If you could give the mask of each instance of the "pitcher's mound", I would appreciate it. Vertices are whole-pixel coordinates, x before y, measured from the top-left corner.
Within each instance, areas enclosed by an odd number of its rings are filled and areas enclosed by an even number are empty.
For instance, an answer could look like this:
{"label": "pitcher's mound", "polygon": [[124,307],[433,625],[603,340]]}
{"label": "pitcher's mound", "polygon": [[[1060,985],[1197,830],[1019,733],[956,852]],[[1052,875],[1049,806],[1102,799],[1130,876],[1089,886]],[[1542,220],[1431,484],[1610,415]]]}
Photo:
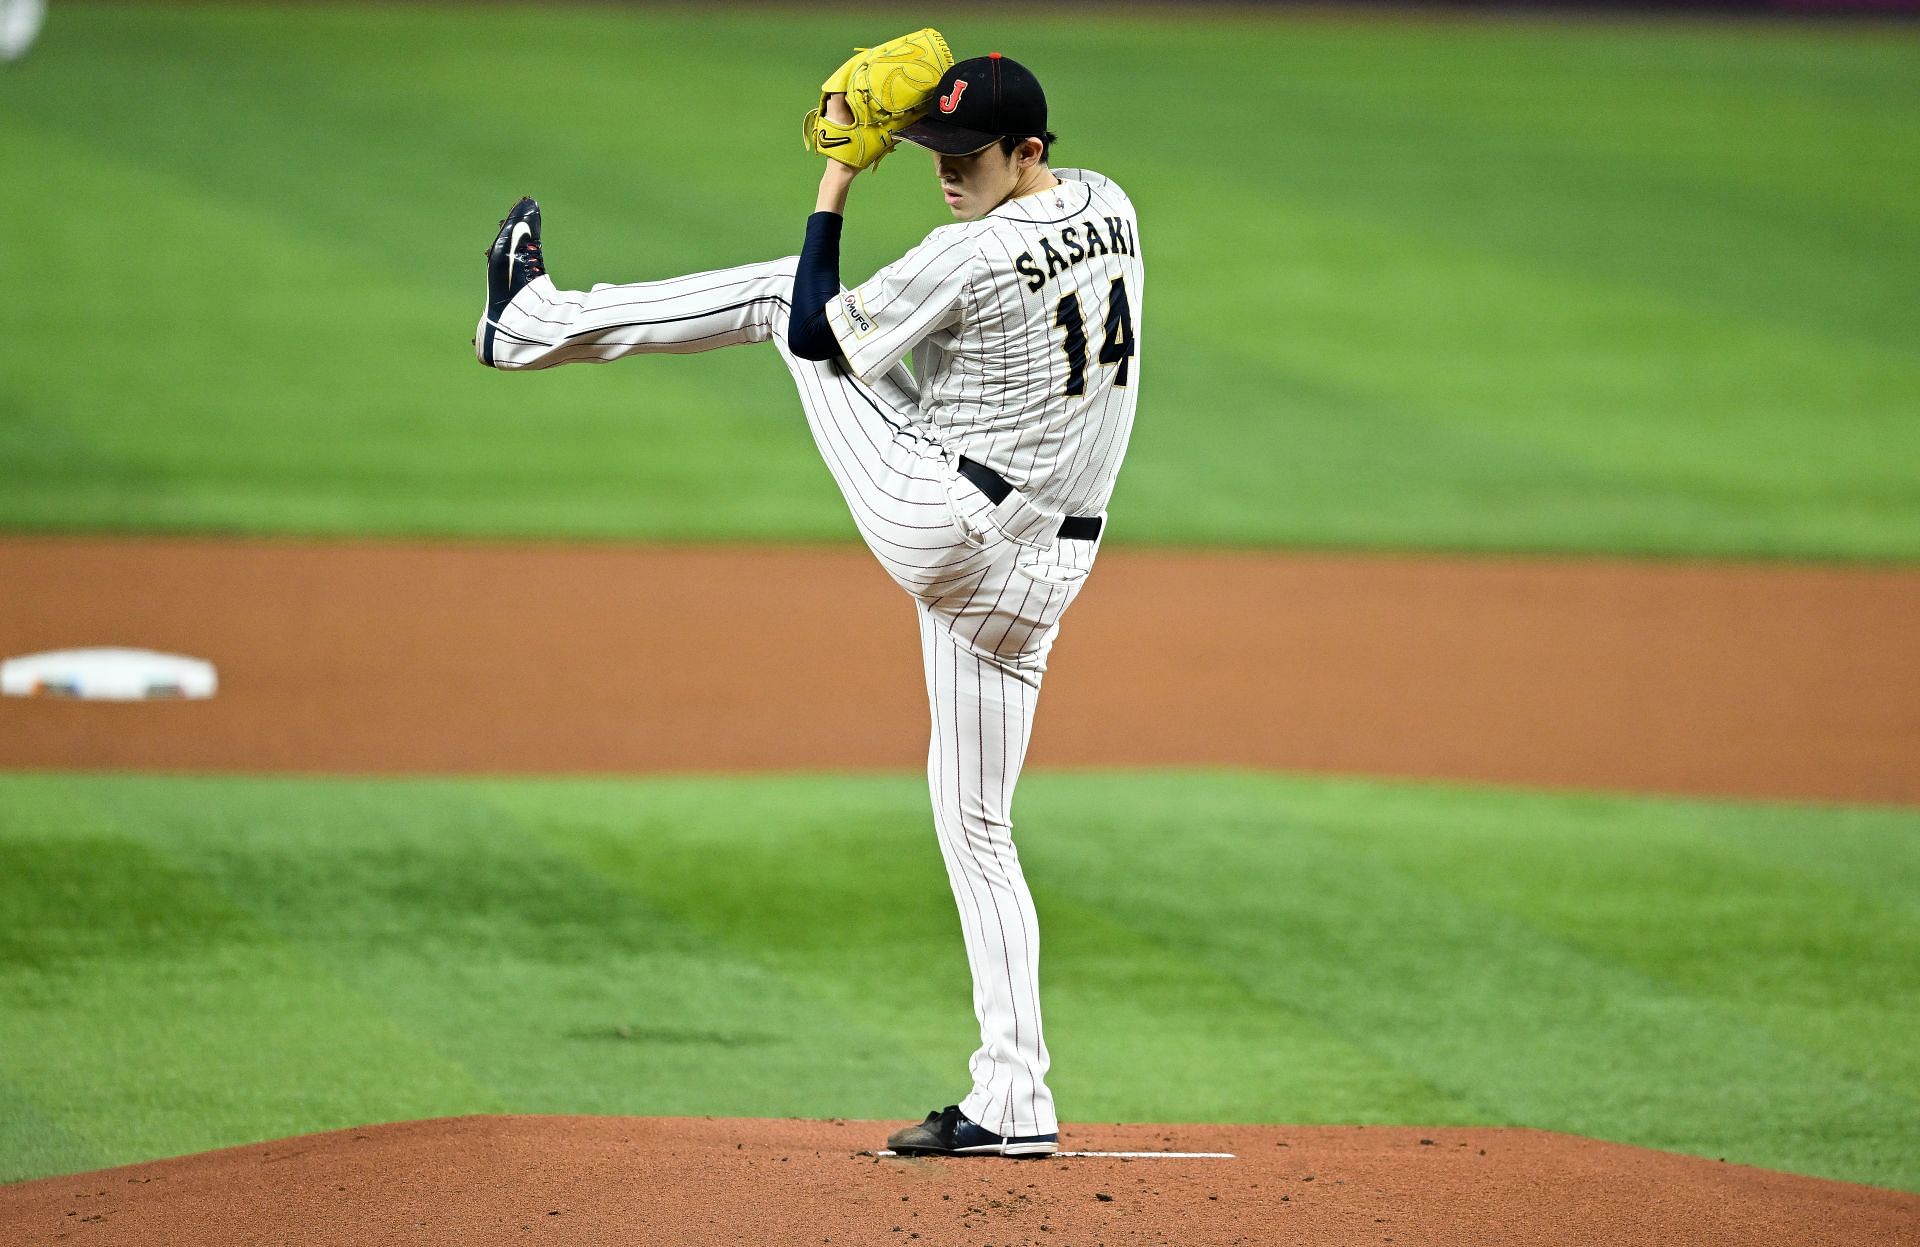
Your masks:
{"label": "pitcher's mound", "polygon": [[469,1116],[342,1131],[0,1188],[0,1242],[11,1244],[297,1245],[566,1243],[570,1245],[911,1244],[1200,1247],[1216,1244],[1638,1244],[1679,1247],[1700,1243],[1910,1244],[1920,1240],[1920,1197],[1524,1129],[1358,1127],[1072,1126],[1062,1144],[1077,1151],[1230,1152],[1233,1157],[1068,1157],[1029,1161],[876,1158],[888,1126],[846,1121]]}

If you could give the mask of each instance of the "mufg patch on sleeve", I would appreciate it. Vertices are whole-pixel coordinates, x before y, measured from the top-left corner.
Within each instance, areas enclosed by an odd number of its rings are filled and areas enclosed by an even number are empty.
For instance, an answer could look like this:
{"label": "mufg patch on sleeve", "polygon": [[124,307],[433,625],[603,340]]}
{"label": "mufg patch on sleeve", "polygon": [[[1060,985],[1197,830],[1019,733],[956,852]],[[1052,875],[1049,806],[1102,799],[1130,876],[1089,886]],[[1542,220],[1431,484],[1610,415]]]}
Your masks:
{"label": "mufg patch on sleeve", "polygon": [[877,327],[865,311],[857,291],[847,291],[842,293],[843,310],[854,331],[856,338],[864,338],[876,331]]}

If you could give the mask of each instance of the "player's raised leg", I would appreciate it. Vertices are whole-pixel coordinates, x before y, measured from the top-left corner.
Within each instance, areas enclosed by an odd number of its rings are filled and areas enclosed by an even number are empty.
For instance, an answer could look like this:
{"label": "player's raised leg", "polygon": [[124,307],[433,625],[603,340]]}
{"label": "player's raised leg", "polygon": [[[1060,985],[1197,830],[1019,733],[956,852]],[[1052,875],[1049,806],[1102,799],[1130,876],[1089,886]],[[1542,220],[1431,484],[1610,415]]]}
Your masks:
{"label": "player's raised leg", "polygon": [[[952,457],[928,439],[910,373],[900,364],[870,384],[853,376],[840,361],[817,362],[796,356],[782,333],[774,339],[791,373],[815,445],[838,486],[864,542],[896,583],[918,599],[940,598],[978,580],[998,552],[962,541],[951,499],[955,469]],[[971,492],[973,487],[962,482],[958,488]]]}
{"label": "player's raised leg", "polygon": [[910,430],[921,422],[913,380],[901,365],[869,385],[835,364],[796,357],[784,339],[796,264],[793,257],[642,283],[596,286],[585,292],[558,289],[546,270],[537,202],[521,200],[504,221],[488,254],[488,299],[473,342],[480,361],[504,370],[538,370],[571,363],[604,363],[633,354],[702,352],[726,346],[776,340],[789,368],[818,447],[867,543],[895,580],[914,594],[933,592],[967,574],[988,556],[957,544],[944,486],[951,466],[932,444]]}
{"label": "player's raised leg", "polygon": [[693,353],[768,339],[786,319],[794,271],[793,258],[643,283],[597,285],[585,292],[559,289],[548,274],[542,244],[539,205],[525,197],[510,212],[487,254],[488,298],[473,341],[480,362],[504,370],[536,370],[569,363],[605,363],[634,353]]}

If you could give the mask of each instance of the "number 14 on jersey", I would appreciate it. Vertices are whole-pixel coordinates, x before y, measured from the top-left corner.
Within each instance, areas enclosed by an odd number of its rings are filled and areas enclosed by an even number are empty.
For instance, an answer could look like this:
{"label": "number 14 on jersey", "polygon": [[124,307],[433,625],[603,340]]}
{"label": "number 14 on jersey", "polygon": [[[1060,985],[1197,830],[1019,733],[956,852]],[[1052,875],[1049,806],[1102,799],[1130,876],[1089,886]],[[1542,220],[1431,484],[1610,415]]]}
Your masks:
{"label": "number 14 on jersey", "polygon": [[[1135,338],[1128,295],[1123,279],[1115,277],[1111,283],[1105,322],[1104,340],[1097,357],[1101,365],[1119,365],[1113,384],[1125,387],[1129,382],[1130,360],[1135,353]],[[1064,393],[1069,396],[1084,394],[1088,343],[1078,293],[1068,293],[1059,300],[1056,310],[1056,325],[1064,330],[1063,348],[1068,358],[1069,374]]]}

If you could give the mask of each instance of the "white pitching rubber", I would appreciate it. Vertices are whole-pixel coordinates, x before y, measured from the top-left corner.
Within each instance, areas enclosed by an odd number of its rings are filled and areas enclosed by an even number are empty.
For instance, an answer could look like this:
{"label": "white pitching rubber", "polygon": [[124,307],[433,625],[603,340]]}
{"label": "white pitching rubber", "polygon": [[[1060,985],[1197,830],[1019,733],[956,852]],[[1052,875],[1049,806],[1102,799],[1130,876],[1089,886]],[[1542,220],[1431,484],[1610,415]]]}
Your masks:
{"label": "white pitching rubber", "polygon": [[[1139,1159],[1237,1159],[1236,1154],[1216,1152],[1102,1151],[1057,1151],[1046,1155],[1057,1157]],[[889,1149],[874,1152],[875,1157],[892,1158],[900,1155]],[[988,1155],[997,1155],[1000,1153],[984,1153]]]}

